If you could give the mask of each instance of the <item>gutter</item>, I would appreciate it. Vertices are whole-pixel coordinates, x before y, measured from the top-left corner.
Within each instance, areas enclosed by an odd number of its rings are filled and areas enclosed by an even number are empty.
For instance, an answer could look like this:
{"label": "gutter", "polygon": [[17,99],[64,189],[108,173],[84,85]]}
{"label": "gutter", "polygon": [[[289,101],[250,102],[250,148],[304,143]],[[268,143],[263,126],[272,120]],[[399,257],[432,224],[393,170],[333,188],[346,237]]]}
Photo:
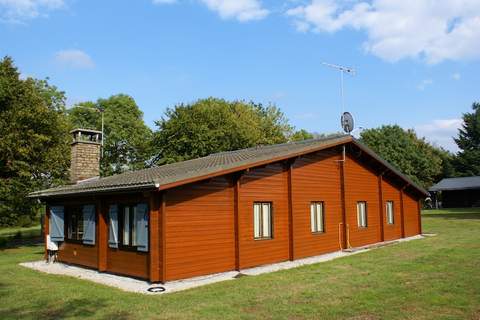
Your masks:
{"label": "gutter", "polygon": [[72,195],[89,195],[111,193],[121,192],[128,191],[133,191],[154,190],[159,188],[160,184],[152,182],[149,183],[133,185],[118,186],[104,187],[106,188],[99,187],[96,189],[79,190],[57,191],[45,192],[39,191],[30,193],[26,198],[35,198],[40,199],[47,198],[60,197]]}

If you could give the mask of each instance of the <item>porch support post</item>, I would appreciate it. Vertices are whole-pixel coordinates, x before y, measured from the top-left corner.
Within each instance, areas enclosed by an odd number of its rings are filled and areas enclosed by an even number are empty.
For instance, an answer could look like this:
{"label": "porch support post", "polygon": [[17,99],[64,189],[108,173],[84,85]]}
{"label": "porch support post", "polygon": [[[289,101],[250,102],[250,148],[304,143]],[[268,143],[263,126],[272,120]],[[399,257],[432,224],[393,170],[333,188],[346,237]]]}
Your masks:
{"label": "porch support post", "polygon": [[340,194],[341,198],[342,220],[342,228],[339,227],[339,232],[342,232],[341,239],[341,249],[347,249],[348,244],[347,243],[347,224],[346,203],[345,178],[346,154],[345,145],[342,145],[342,152],[341,157],[343,157],[339,160],[340,168]]}
{"label": "porch support post", "polygon": [[108,238],[108,233],[107,214],[105,206],[103,201],[97,199],[96,204],[96,209],[98,220],[98,263],[97,267],[99,272],[103,272],[107,270],[107,262]]}
{"label": "porch support post", "polygon": [[383,188],[383,176],[384,172],[378,176],[378,180],[379,200],[379,213],[380,233],[380,242],[383,242],[385,238],[384,231],[384,220],[385,214],[384,209]]}
{"label": "porch support post", "polygon": [[47,260],[48,258],[47,241],[47,237],[49,234],[49,223],[50,211],[50,207],[47,203],[46,206],[44,221],[44,259]]}
{"label": "porch support post", "polygon": [[287,162],[287,179],[288,201],[288,228],[289,250],[289,260],[292,261],[295,259],[294,252],[294,230],[293,207],[293,203],[292,184],[293,166],[295,159],[293,159]]}
{"label": "porch support post", "polygon": [[234,202],[234,236],[235,266],[235,270],[238,271],[240,270],[240,264],[239,231],[239,214],[240,192],[240,186],[241,174],[237,174],[233,176],[232,182],[233,180]]}
{"label": "porch support post", "polygon": [[422,229],[421,212],[421,200],[418,200],[417,204],[418,210],[418,227],[419,225],[418,229],[420,236],[422,233]]}
{"label": "porch support post", "polygon": [[160,194],[159,192],[151,192],[149,199],[149,207],[150,211],[149,218],[149,279],[151,283],[155,283],[160,281],[160,239],[160,225],[159,216]]}
{"label": "porch support post", "polygon": [[404,238],[405,238],[405,226],[404,209],[404,189],[408,186],[404,186],[406,187],[401,188],[400,192],[400,196],[401,214],[401,237]]}
{"label": "porch support post", "polygon": [[166,191],[162,191],[160,195],[160,199],[159,210],[160,208],[159,227],[160,237],[159,244],[160,272],[160,280],[163,284],[167,281],[167,272],[166,274],[167,268],[166,263],[167,259],[166,250],[166,229],[167,213],[166,206],[167,196]]}

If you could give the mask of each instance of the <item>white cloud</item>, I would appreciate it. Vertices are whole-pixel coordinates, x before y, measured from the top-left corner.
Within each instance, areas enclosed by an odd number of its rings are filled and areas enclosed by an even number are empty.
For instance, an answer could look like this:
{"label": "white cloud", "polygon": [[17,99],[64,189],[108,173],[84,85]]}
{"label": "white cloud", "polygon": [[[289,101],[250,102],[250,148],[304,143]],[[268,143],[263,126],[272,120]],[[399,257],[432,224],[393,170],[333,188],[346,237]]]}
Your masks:
{"label": "white cloud", "polygon": [[241,22],[253,20],[259,20],[265,18],[269,13],[269,11],[263,7],[259,0],[199,0],[206,5],[209,9],[218,13],[222,19],[235,19]]}
{"label": "white cloud", "polygon": [[419,136],[423,136],[429,141],[448,150],[453,152],[457,152],[458,148],[453,139],[454,136],[455,138],[458,134],[458,129],[462,126],[463,120],[461,119],[443,119],[439,120],[433,120],[429,123],[424,124],[416,126],[415,130]]}
{"label": "white cloud", "polygon": [[444,0],[440,1],[422,0],[342,0],[338,1],[330,0],[310,0],[309,4],[300,5],[288,10],[286,14],[292,18],[296,27],[299,31],[326,32],[335,32],[345,28],[366,31],[367,39],[364,45],[365,50],[385,60],[393,62],[406,58],[419,58],[431,64],[440,62],[444,60],[464,60],[480,58],[480,4],[479,0]]}
{"label": "white cloud", "polygon": [[93,68],[95,65],[92,59],[88,54],[83,51],[76,49],[69,49],[65,50],[58,51],[55,55],[55,61],[60,65],[66,67],[85,69]]}
{"label": "white cloud", "polygon": [[427,87],[432,85],[433,83],[434,82],[430,79],[426,79],[422,80],[417,86],[417,89],[421,91],[424,91],[426,88]]}
{"label": "white cloud", "polygon": [[56,10],[61,8],[65,6],[64,0],[0,0],[0,21],[10,23],[21,23],[26,20],[36,18],[40,16],[45,16],[50,11]]}
{"label": "white cloud", "polygon": [[452,79],[457,80],[457,81],[461,79],[461,74],[459,73],[456,73],[452,74]]}

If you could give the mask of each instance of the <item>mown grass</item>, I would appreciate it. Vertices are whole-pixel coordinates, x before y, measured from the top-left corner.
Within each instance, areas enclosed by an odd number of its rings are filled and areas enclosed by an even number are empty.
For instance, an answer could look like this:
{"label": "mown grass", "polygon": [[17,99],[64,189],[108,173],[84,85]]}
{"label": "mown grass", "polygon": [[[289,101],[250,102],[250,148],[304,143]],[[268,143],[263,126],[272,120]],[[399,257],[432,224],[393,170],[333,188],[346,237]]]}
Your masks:
{"label": "mown grass", "polygon": [[19,262],[41,259],[43,251],[41,246],[29,246],[0,250],[0,319],[43,319],[76,318],[129,319],[151,318],[158,319],[476,319],[480,319],[480,210],[460,210],[425,210],[423,217],[424,232],[434,233],[438,236],[395,245],[324,263],[252,277],[247,277],[162,296],[149,296],[123,292],[116,289],[69,277],[43,274],[18,266]]}

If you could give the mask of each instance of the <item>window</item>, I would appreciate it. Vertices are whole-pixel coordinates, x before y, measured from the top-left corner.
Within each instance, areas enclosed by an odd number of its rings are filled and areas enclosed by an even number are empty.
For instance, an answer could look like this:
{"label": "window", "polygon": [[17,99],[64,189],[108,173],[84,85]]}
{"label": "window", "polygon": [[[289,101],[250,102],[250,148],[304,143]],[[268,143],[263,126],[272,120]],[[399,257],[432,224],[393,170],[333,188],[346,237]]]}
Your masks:
{"label": "window", "polygon": [[84,225],[82,207],[80,206],[73,206],[67,208],[67,239],[70,240],[82,241],[83,237],[84,229],[83,231]]}
{"label": "window", "polygon": [[386,204],[386,214],[387,224],[394,224],[394,202],[392,201],[387,201]]}
{"label": "window", "polygon": [[120,243],[124,246],[136,247],[136,242],[137,224],[135,223],[137,214],[136,206],[124,206],[122,209],[122,214],[120,219],[120,223],[121,233],[120,231],[121,239]]}
{"label": "window", "polygon": [[311,205],[310,209],[311,217],[311,232],[314,233],[323,233],[324,231],[324,203],[322,202],[312,202]]}
{"label": "window", "polygon": [[364,201],[359,201],[361,202],[357,202],[357,217],[358,227],[362,228],[366,228],[367,226],[367,203]]}
{"label": "window", "polygon": [[[148,228],[148,218],[149,220],[148,206],[144,203],[134,205],[110,206],[109,213],[110,217],[109,238],[109,246],[114,248],[119,247],[123,249],[143,251],[148,252],[148,239],[149,235]],[[117,237],[116,228],[118,228],[118,240]]]}
{"label": "window", "polygon": [[268,202],[261,203],[257,202],[254,205],[254,239],[268,239],[272,238],[272,216],[271,211],[272,204]]}

